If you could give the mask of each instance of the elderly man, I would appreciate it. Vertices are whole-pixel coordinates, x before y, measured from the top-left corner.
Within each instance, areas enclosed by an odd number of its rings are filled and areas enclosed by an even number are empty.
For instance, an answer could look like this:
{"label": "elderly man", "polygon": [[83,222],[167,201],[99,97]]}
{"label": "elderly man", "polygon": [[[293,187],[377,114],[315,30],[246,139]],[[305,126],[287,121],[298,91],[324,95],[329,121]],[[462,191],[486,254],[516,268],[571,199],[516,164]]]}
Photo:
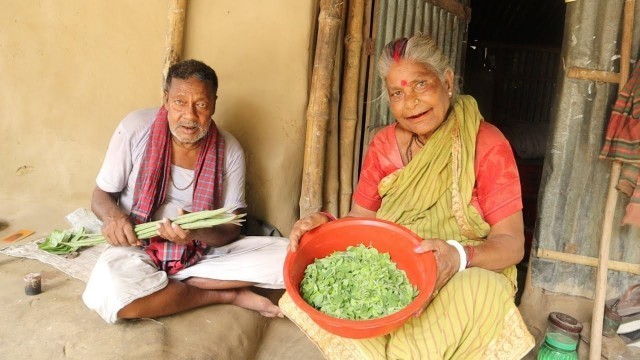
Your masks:
{"label": "elderly man", "polygon": [[[241,237],[238,225],[226,224],[204,229],[186,230],[168,220],[187,211],[196,211],[220,208],[234,208],[237,214],[245,212],[244,187],[245,166],[243,151],[238,141],[229,133],[217,128],[213,118],[217,97],[218,80],[214,70],[200,61],[188,60],[173,65],[169,70],[164,88],[164,105],[159,108],[135,111],[127,116],[118,126],[110,142],[93,194],[92,209],[103,222],[102,231],[110,245],[104,250],[92,272],[83,296],[84,303],[109,323],[122,319],[163,316],[210,304],[231,304],[257,311],[267,317],[282,316],[279,308],[268,299],[251,291],[250,287],[283,288],[282,268],[288,240],[275,237]],[[133,224],[164,219],[158,229],[159,237],[143,242],[136,237]]]}

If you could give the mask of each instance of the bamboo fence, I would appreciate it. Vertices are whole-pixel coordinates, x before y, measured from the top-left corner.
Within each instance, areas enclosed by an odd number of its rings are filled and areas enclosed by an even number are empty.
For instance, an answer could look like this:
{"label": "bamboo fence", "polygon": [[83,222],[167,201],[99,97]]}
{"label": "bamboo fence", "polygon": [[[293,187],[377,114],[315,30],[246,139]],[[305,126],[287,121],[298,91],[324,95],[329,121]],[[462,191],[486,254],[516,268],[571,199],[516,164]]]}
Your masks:
{"label": "bamboo fence", "polygon": [[325,165],[325,172],[323,188],[323,209],[333,214],[338,214],[338,199],[340,187],[339,179],[340,171],[339,167],[340,161],[340,155],[338,146],[339,140],[339,109],[341,96],[340,89],[343,57],[344,53],[341,39],[344,39],[344,25],[346,14],[346,7],[343,6],[341,14],[338,38],[336,42],[336,54],[334,58],[330,105],[330,114],[327,137],[327,145]]}
{"label": "bamboo fence", "polygon": [[342,98],[340,113],[340,177],[339,216],[344,216],[350,211],[353,188],[354,147],[358,117],[358,103],[360,68],[363,40],[363,29],[365,0],[354,0],[349,2],[347,36],[345,40],[346,52],[345,67],[343,79]]}
{"label": "bamboo fence", "polygon": [[170,67],[182,58],[184,28],[187,0],[169,0],[168,23],[168,27],[165,42],[165,53],[163,69],[163,85]]}
{"label": "bamboo fence", "polygon": [[323,203],[323,196],[324,166],[326,149],[327,131],[331,109],[331,97],[334,61],[342,19],[343,0],[321,0],[318,26],[317,45],[315,53],[309,100],[306,117],[307,122],[300,203],[300,218],[321,210]]}

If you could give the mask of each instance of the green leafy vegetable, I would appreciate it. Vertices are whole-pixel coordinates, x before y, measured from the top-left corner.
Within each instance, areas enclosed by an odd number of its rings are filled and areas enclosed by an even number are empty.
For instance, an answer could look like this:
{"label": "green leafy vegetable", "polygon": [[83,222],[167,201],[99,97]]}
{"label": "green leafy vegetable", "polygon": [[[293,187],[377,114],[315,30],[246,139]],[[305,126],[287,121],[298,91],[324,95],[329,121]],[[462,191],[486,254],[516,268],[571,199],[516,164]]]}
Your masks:
{"label": "green leafy vegetable", "polygon": [[[38,244],[39,249],[55,254],[64,255],[72,253],[83,247],[87,247],[96,245],[106,243],[106,240],[102,234],[86,234],[84,227],[76,231],[60,230],[53,230],[46,239]],[[245,214],[238,215],[233,213],[227,208],[194,212],[179,216],[170,220],[174,223],[178,224],[184,229],[195,229],[206,228],[228,223],[239,225],[244,221]],[[148,239],[158,235],[157,230],[157,225],[161,220],[139,224],[134,227],[134,231],[139,239]]]}
{"label": "green leafy vegetable", "polygon": [[361,244],[357,247],[351,246],[345,251],[335,252],[331,255],[321,259],[317,259],[306,268],[304,277],[301,283],[301,295],[311,306],[327,314],[335,317],[356,320],[379,318],[396,312],[407,306],[418,294],[417,288],[410,283],[404,271],[398,269],[388,253],[379,253],[377,249]]}

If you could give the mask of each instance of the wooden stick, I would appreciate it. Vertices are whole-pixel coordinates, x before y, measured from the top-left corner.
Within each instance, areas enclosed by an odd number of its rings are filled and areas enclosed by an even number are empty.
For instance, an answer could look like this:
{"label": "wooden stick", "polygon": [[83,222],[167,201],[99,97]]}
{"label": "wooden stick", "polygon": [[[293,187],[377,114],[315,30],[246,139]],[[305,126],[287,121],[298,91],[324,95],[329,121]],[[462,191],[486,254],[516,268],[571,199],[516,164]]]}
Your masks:
{"label": "wooden stick", "polygon": [[[358,120],[356,123],[354,143],[353,162],[358,165],[352,167],[352,176],[351,189],[355,187],[359,178],[363,140],[361,135],[365,132],[369,112],[367,102],[370,91],[367,86],[371,83],[375,71],[369,71],[370,67],[374,62],[374,44],[372,30],[376,28],[377,16],[380,5],[380,1],[365,0],[364,16],[363,25],[364,36],[361,53],[358,93],[357,101],[358,103]],[[353,202],[352,198],[348,208],[351,209]]]}
{"label": "wooden stick", "polygon": [[324,174],[323,195],[323,210],[336,215],[339,213],[339,196],[340,186],[339,179],[340,173],[339,169],[340,163],[339,135],[339,111],[341,99],[340,90],[343,58],[344,52],[343,48],[344,28],[346,13],[346,7],[343,7],[341,17],[340,28],[336,45],[336,54],[334,58],[331,101],[331,109],[327,135],[327,146]]}
{"label": "wooden stick", "polygon": [[633,32],[634,20],[635,0],[625,0],[624,11],[623,30],[621,40],[620,74],[621,79],[619,91],[621,90],[628,80],[630,73],[630,65],[631,51]]}
{"label": "wooden stick", "polygon": [[[376,112],[376,107],[380,112],[376,115],[381,116],[384,111],[388,108],[377,105],[379,93],[374,94],[376,85],[376,80],[378,76],[375,52],[376,42],[379,37],[384,39],[385,35],[383,30],[386,19],[380,18],[379,14],[386,6],[380,1],[374,1],[368,0],[367,3],[373,2],[373,13],[369,10],[368,14],[373,18],[368,18],[367,27],[373,30],[365,42],[365,57],[362,62],[362,70],[361,75],[363,79],[361,81],[363,102],[366,103],[366,111],[361,111],[363,121],[359,121],[358,129],[358,133],[364,135],[357,138],[357,149],[360,154],[366,154],[370,142],[373,137],[373,129],[377,128],[373,124],[372,113]],[[354,169],[354,178],[357,179],[359,173]],[[379,91],[386,91],[382,86]],[[370,70],[367,71],[367,65]],[[366,98],[364,93],[366,90]]]}
{"label": "wooden stick", "polygon": [[612,226],[618,194],[616,189],[616,185],[619,178],[621,163],[618,161],[614,161],[611,172],[606,203],[598,257],[596,287],[592,316],[590,344],[590,359],[600,359],[601,355],[601,350],[603,319],[606,292],[608,264]]}
{"label": "wooden stick", "polygon": [[169,67],[179,61],[182,56],[184,26],[186,10],[187,0],[171,0],[169,3],[168,22],[168,26],[165,43],[165,55],[163,69],[163,88]]}
{"label": "wooden stick", "polygon": [[[612,167],[605,209],[602,234],[600,244],[598,262],[595,297],[593,307],[590,340],[590,345],[589,360],[599,360],[601,357],[602,333],[606,295],[608,263],[610,247],[612,225],[618,196],[617,191],[615,187],[619,179],[621,164],[619,161],[614,161]],[[620,66],[620,76],[619,91],[621,91],[629,77],[630,65],[630,53],[634,18],[635,0],[626,0],[624,6],[622,32]]]}
{"label": "wooden stick", "polygon": [[300,218],[321,210],[322,204],[323,175],[326,144],[326,135],[330,109],[331,88],[333,69],[333,64],[336,51],[336,44],[340,28],[343,0],[322,0],[320,4],[321,9],[318,23],[319,27],[310,90],[309,101],[307,109],[307,122],[300,203]]}
{"label": "wooden stick", "polygon": [[[547,249],[539,248],[536,255],[539,258],[562,261],[562,262],[597,267],[598,265],[598,258],[590,257],[581,255],[565,253]],[[635,264],[609,260],[609,269],[617,271],[630,273],[640,275],[640,264]]]}
{"label": "wooden stick", "polygon": [[453,14],[457,17],[466,22],[469,23],[471,19],[471,8],[467,6],[463,5],[459,1],[455,0],[426,0],[430,3],[449,12]]}
{"label": "wooden stick", "polygon": [[588,69],[582,68],[573,67],[568,68],[567,77],[571,78],[604,82],[613,83],[620,83],[620,79],[621,77],[619,73],[598,70]]}
{"label": "wooden stick", "polygon": [[348,32],[346,39],[346,60],[343,81],[340,115],[340,183],[339,214],[341,218],[350,211],[353,185],[354,146],[358,115],[358,98],[360,67],[363,40],[364,0],[351,0],[349,4]]}

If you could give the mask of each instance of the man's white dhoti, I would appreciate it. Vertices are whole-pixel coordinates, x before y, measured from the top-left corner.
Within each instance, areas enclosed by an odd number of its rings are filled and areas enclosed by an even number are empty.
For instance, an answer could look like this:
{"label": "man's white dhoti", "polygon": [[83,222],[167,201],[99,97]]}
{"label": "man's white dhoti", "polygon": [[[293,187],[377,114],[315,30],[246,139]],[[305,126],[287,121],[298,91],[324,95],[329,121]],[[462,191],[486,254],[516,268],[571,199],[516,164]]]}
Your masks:
{"label": "man's white dhoti", "polygon": [[283,267],[289,241],[286,237],[248,236],[222,247],[213,248],[196,264],[186,268],[171,276],[158,269],[144,250],[138,247],[119,247],[107,246],[100,256],[91,274],[82,297],[86,305],[97,312],[107,323],[116,323],[118,311],[135,300],[152,294],[167,286],[169,279],[182,280],[192,277],[196,277],[220,280],[232,280],[256,283],[257,288],[284,289]]}

